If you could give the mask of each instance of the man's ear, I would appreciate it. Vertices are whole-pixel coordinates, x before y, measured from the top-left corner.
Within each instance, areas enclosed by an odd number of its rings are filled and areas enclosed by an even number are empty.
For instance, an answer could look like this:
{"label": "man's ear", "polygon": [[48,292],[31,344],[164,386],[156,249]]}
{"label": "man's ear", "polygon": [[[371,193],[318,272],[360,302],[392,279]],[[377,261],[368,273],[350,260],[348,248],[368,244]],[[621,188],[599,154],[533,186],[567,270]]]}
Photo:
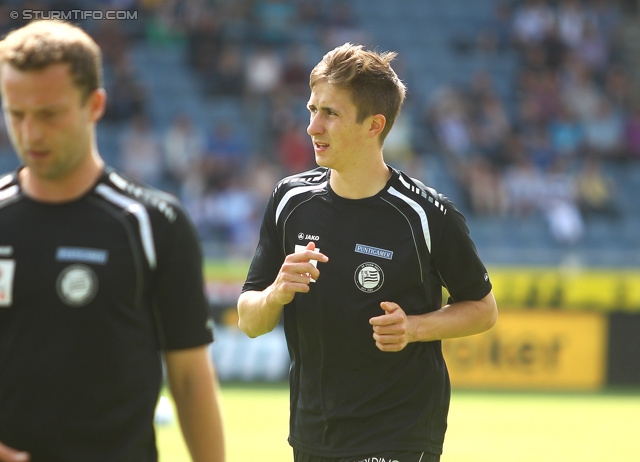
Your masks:
{"label": "man's ear", "polygon": [[89,106],[92,121],[97,122],[101,118],[104,113],[106,106],[106,92],[103,88],[99,88],[92,92],[88,97],[87,103]]}
{"label": "man's ear", "polygon": [[372,137],[378,136],[384,129],[386,125],[386,119],[384,115],[380,114],[375,114],[368,119],[370,119],[369,126],[369,135]]}

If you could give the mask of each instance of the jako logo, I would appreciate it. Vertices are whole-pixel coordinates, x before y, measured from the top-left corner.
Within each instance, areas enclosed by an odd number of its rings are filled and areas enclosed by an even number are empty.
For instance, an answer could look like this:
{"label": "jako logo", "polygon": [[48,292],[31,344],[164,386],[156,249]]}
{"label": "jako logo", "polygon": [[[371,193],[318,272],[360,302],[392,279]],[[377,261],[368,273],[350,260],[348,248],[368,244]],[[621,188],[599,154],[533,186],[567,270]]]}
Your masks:
{"label": "jako logo", "polygon": [[301,232],[301,233],[298,234],[298,239],[301,240],[306,240],[317,241],[321,238],[320,237],[316,235],[306,234]]}

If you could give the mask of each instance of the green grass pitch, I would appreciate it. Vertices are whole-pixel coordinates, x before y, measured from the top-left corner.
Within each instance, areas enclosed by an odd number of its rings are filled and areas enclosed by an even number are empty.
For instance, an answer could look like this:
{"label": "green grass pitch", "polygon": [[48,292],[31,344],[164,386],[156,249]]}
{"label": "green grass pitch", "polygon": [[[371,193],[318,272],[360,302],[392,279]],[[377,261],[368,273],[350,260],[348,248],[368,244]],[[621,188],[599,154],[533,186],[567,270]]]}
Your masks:
{"label": "green grass pitch", "polygon": [[[542,393],[458,391],[454,389],[442,462],[592,462],[612,461],[621,462],[640,461],[640,445],[638,441],[638,425],[640,413],[640,391],[613,393]],[[291,450],[286,440],[288,420],[288,390],[286,386],[238,386],[222,385],[222,395],[227,453],[227,462],[286,462],[292,460]],[[161,462],[189,462],[176,424],[158,427],[158,444]]]}

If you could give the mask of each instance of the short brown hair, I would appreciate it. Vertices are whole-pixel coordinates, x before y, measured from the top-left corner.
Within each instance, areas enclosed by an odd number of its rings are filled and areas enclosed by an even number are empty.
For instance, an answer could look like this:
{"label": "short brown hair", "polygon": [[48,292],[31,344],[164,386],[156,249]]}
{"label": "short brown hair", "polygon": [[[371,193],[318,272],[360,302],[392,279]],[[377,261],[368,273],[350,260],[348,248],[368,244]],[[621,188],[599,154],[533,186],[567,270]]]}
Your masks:
{"label": "short brown hair", "polygon": [[357,108],[357,122],[361,123],[367,117],[377,114],[383,114],[386,119],[386,125],[380,137],[382,143],[385,139],[399,113],[406,94],[406,87],[398,77],[390,64],[398,54],[390,51],[381,53],[365,50],[363,46],[346,43],[327,53],[311,72],[310,77],[310,86],[312,90],[317,82],[324,79],[329,83],[351,91],[353,102]]}
{"label": "short brown hair", "polygon": [[0,42],[0,62],[8,64],[22,71],[40,70],[54,64],[68,64],[73,83],[81,90],[83,101],[94,91],[102,86],[102,53],[95,41],[81,28],[61,20],[38,20],[11,32]]}

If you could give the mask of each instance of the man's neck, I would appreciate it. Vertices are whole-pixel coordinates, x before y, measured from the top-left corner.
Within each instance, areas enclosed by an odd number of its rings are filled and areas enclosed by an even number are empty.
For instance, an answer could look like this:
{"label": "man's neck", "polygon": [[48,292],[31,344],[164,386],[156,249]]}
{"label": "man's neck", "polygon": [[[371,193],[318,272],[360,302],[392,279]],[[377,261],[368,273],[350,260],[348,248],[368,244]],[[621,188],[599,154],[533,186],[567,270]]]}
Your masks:
{"label": "man's neck", "polygon": [[351,169],[347,171],[343,171],[331,170],[330,183],[332,190],[340,196],[349,199],[361,199],[374,196],[382,190],[386,185],[391,175],[391,171],[384,162],[374,164],[371,168],[357,169]]}
{"label": "man's neck", "polygon": [[54,203],[61,203],[71,201],[80,197],[90,190],[101,175],[104,168],[104,161],[97,155],[92,155],[80,165],[76,167],[70,172],[62,177],[49,179],[36,176],[26,167],[21,170],[19,174],[19,179],[22,189],[26,195],[33,199],[41,202]]}

